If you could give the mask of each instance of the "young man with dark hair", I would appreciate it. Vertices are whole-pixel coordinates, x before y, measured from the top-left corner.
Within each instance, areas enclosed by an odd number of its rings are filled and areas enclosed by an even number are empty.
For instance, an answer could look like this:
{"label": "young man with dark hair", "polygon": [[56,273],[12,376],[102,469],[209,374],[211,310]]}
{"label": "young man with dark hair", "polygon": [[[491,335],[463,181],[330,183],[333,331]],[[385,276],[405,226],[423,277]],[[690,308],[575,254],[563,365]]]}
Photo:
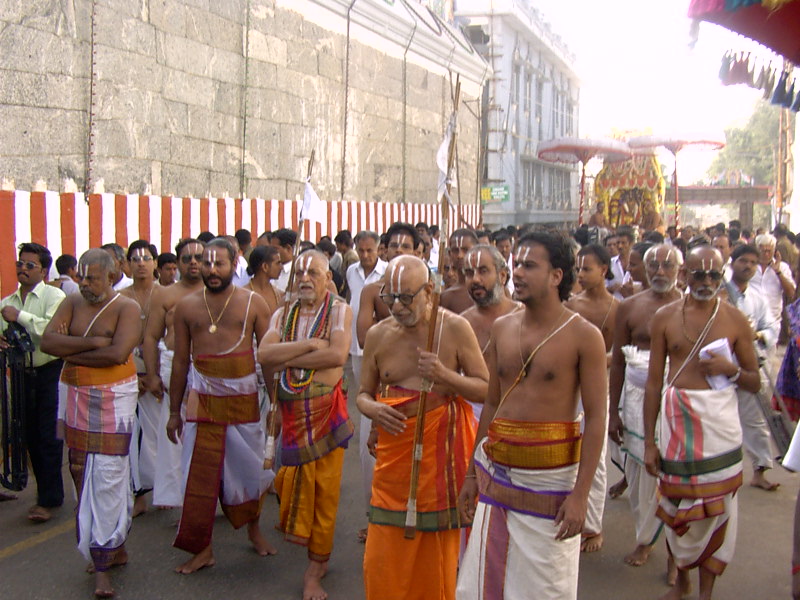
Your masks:
{"label": "young man with dark hair", "polygon": [[354,247],[354,242],[350,230],[345,229],[338,232],[334,238],[334,242],[338,251],[342,258],[340,268],[341,275],[346,278],[347,271],[351,265],[356,263],[359,259]]}
{"label": "young man with dark hair", "polygon": [[157,257],[157,265],[158,283],[163,287],[171,285],[176,281],[178,270],[178,260],[175,254],[168,252],[164,252]]}
{"label": "young man with dark hair", "polygon": [[473,230],[465,228],[454,230],[449,239],[448,253],[458,278],[458,284],[442,292],[440,300],[441,306],[459,314],[472,306],[473,301],[466,288],[465,279],[463,271],[465,256],[470,249],[478,244],[478,238]]}
{"label": "young man with dark hair", "polygon": [[[5,333],[7,326],[14,323],[24,328],[34,343],[33,362],[33,374],[25,376],[25,386],[30,392],[30,402],[25,403],[25,440],[37,486],[36,504],[28,510],[28,519],[35,523],[42,523],[51,519],[51,509],[62,506],[64,494],[61,470],[63,449],[63,442],[56,436],[56,426],[58,407],[58,382],[63,362],[55,356],[41,351],[42,334],[65,297],[65,293],[56,287],[45,285],[44,279],[52,263],[52,258],[49,249],[35,243],[24,243],[19,246],[19,253],[16,267],[18,290],[0,301],[1,334]],[[0,347],[5,348],[8,344],[4,336],[0,335]]]}
{"label": "young man with dark hair", "polygon": [[280,275],[273,283],[281,292],[285,291],[288,284],[294,250],[298,234],[292,230],[286,228],[282,228],[273,232],[270,242],[272,246],[277,247],[282,265],[282,270]]}
{"label": "young man with dark hair", "polygon": [[252,236],[249,230],[245,229],[240,229],[235,232],[235,237],[241,253],[245,260],[247,260],[252,250]]}
{"label": "young man with dark hair", "polygon": [[[607,392],[605,348],[598,328],[563,306],[575,281],[573,248],[568,240],[556,234],[537,232],[522,236],[518,242],[514,273],[516,298],[525,308],[495,321],[488,350],[489,389],[478,429],[474,453],[459,498],[459,509],[465,522],[473,521],[471,536],[459,570],[457,592],[459,600],[487,597],[576,598],[581,540],[589,494],[605,436]],[[578,393],[582,399],[586,424],[582,435],[578,411]]]}
{"label": "young man with dark hair", "polygon": [[55,263],[56,269],[59,274],[59,278],[52,283],[52,285],[62,290],[66,295],[79,292],[79,287],[76,281],[77,273],[77,259],[73,255],[67,254],[63,254],[56,259]]}
{"label": "young man with dark hair", "polygon": [[623,226],[618,228],[616,232],[617,240],[618,255],[612,258],[611,265],[611,271],[613,278],[607,281],[606,286],[611,293],[618,299],[621,300],[625,297],[621,291],[621,289],[625,281],[625,274],[628,270],[628,266],[630,254],[632,247],[635,242],[635,235],[633,229],[627,226]]}

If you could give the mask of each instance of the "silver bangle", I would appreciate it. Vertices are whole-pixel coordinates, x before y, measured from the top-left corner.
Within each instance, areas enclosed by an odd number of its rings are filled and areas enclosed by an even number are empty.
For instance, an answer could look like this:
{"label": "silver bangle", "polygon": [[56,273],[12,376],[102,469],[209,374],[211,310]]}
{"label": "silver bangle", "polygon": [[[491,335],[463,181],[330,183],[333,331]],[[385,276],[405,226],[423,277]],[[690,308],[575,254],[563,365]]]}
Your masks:
{"label": "silver bangle", "polygon": [[742,371],[742,367],[738,367],[737,372],[732,376],[727,379],[732,383],[736,383],[739,379],[741,375]]}

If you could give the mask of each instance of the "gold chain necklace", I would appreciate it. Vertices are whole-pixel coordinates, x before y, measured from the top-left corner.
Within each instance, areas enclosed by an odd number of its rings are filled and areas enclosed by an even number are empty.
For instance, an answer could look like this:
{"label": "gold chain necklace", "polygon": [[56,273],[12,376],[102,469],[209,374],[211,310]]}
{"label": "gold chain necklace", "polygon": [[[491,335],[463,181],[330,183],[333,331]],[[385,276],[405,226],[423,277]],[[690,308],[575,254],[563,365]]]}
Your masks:
{"label": "gold chain necklace", "polygon": [[205,306],[206,307],[211,324],[208,329],[208,332],[212,334],[217,331],[217,324],[222,317],[230,301],[235,293],[235,286],[232,286],[232,291],[229,295],[228,299],[226,300],[222,309],[216,319],[214,319],[211,313],[210,308],[207,302],[206,291],[207,293],[207,288],[204,287],[203,291],[203,295]]}

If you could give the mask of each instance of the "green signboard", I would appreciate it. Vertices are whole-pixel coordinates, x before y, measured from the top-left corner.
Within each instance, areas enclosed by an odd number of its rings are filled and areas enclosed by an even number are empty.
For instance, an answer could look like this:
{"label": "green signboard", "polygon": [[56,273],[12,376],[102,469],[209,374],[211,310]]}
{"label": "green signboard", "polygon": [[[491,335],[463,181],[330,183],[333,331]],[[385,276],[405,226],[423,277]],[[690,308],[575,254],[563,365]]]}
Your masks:
{"label": "green signboard", "polygon": [[480,196],[482,204],[502,202],[508,201],[510,197],[509,185],[496,185],[494,186],[490,186],[482,187]]}

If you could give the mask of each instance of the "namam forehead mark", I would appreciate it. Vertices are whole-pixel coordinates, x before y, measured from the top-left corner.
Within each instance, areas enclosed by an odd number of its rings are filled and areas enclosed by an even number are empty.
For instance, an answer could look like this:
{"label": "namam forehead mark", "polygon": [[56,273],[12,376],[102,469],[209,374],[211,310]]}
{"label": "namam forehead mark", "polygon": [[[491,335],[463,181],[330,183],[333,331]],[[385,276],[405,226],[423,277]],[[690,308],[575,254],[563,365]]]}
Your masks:
{"label": "namam forehead mark", "polygon": [[401,246],[407,243],[409,245],[413,245],[413,237],[405,233],[396,233],[391,237],[390,243],[394,243],[398,246]]}
{"label": "namam forehead mark", "polygon": [[88,274],[88,266],[85,262],[81,262],[78,267],[78,274],[81,278],[85,278]]}
{"label": "namam forehead mark", "polygon": [[524,263],[528,258],[530,254],[531,248],[529,245],[524,245],[519,247],[517,257],[517,263]]}
{"label": "namam forehead mark", "polygon": [[469,253],[466,258],[467,268],[473,270],[477,270],[480,265],[481,267],[482,255],[482,250],[477,250],[477,251]]}
{"label": "namam forehead mark", "polygon": [[585,264],[585,260],[587,255],[581,255],[577,256],[577,267],[579,270],[583,269]]}
{"label": "namam forehead mark", "polygon": [[296,263],[296,267],[298,274],[307,276],[313,262],[313,257],[309,254],[298,257]]}
{"label": "namam forehead mark", "polygon": [[390,293],[396,294],[401,293],[402,287],[402,277],[406,265],[395,262],[391,264],[390,283]]}
{"label": "namam forehead mark", "polygon": [[183,248],[180,255],[187,254],[191,255],[201,253],[204,251],[204,247],[200,244],[195,242],[192,242]]}
{"label": "namam forehead mark", "polygon": [[217,250],[213,248],[209,249],[204,250],[206,255],[207,255],[209,262],[214,263],[217,261]]}
{"label": "namam forehead mark", "polygon": [[143,257],[150,254],[150,252],[144,248],[139,248],[135,249],[132,256],[141,257]]}

